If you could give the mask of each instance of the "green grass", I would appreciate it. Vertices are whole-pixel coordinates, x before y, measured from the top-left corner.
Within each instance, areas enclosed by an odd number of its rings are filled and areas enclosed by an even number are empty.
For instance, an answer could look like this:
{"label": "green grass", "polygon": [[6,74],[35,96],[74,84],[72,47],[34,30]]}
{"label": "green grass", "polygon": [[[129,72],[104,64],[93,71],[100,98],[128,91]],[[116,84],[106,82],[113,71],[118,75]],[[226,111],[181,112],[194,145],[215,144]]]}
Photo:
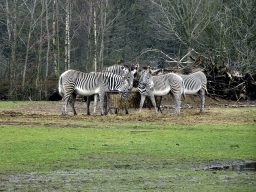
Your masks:
{"label": "green grass", "polygon": [[43,101],[38,102],[40,101],[28,101],[30,102],[26,101],[0,101],[0,108],[6,108],[18,106],[23,105],[36,104],[34,103],[38,104],[43,103],[47,103]]}
{"label": "green grass", "polygon": [[[185,160],[198,159],[202,160],[215,159],[256,159],[255,147],[256,145],[256,127],[251,125],[222,125],[172,126],[166,126],[161,129],[157,128],[132,129],[123,127],[119,128],[94,129],[90,128],[85,129],[77,128],[28,127],[2,125],[0,129],[0,169],[3,171],[15,171],[35,169],[51,169],[51,165],[56,162],[69,161],[80,161],[87,154],[116,154],[117,158],[121,158],[135,154],[141,155],[143,158],[150,154],[153,160],[162,159],[172,159],[172,162],[179,162]],[[91,166],[89,162],[85,161],[81,167],[88,168]],[[103,158],[102,163],[107,165],[109,158],[107,158],[105,163]],[[64,162],[63,166],[66,166]]]}
{"label": "green grass", "polygon": [[[60,122],[57,115],[55,121],[52,117],[50,122],[45,118],[37,119],[31,118],[26,126],[20,126],[4,124],[0,126],[0,191],[113,191],[219,191],[255,191],[255,171],[213,171],[197,170],[196,168],[209,165],[213,162],[221,163],[230,160],[256,160],[256,135],[255,114],[256,108],[240,108],[238,109],[217,109],[221,114],[225,114],[225,120],[211,124],[203,114],[199,124],[189,125],[171,124],[169,122],[156,119],[152,122],[135,122],[129,121],[112,123],[109,121],[103,122],[105,118],[127,118],[127,116],[121,116],[110,115],[104,118],[91,116],[97,120],[90,122],[86,122],[80,117],[65,117]],[[30,104],[35,102],[0,102],[0,108],[7,108]],[[6,116],[2,117],[3,122],[8,121],[17,121],[24,122],[29,115],[21,115],[12,117]],[[234,123],[236,116],[247,120],[240,123],[239,119]],[[72,128],[73,125],[82,125],[86,128]],[[51,123],[59,125],[59,127],[50,127]],[[188,113],[188,118],[195,118],[201,115],[191,117]],[[183,117],[171,117],[174,119]],[[61,125],[66,123],[68,126]]]}

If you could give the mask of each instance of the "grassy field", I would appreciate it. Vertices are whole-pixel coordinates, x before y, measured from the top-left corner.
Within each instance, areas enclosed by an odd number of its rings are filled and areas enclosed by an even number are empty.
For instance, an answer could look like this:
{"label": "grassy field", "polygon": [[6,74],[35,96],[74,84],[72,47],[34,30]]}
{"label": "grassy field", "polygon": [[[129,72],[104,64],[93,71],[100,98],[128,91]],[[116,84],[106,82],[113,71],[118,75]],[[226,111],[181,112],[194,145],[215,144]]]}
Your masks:
{"label": "grassy field", "polygon": [[[84,121],[83,116],[69,116],[62,120],[50,118],[42,115],[28,117],[25,112],[18,115],[17,111],[20,106],[24,111],[24,106],[35,105],[46,106],[48,102],[28,103],[0,102],[0,191],[129,191],[185,191],[255,191],[256,183],[256,171],[206,170],[210,165],[224,165],[245,162],[256,161],[256,108],[229,108],[207,109],[206,115],[199,115],[201,120],[197,124],[189,120],[195,112],[191,111],[185,111],[179,116],[163,114],[153,118],[153,122],[141,120],[134,121],[128,120],[139,114],[119,115],[107,115],[106,117],[90,116],[90,121]],[[147,119],[148,112],[144,110],[138,118]],[[205,117],[211,117],[215,121],[210,121]],[[171,116],[170,121],[166,120],[167,115]],[[172,119],[176,119],[175,123],[172,123]],[[16,116],[9,115],[15,112]],[[187,124],[182,121],[191,122]]]}

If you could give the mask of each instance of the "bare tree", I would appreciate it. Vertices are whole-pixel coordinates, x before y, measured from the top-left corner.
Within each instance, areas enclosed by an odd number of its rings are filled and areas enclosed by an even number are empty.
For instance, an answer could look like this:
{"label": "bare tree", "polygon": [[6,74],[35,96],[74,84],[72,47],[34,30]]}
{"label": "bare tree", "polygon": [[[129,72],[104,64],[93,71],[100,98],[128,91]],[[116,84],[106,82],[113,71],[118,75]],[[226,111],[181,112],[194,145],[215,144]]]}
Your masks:
{"label": "bare tree", "polygon": [[94,23],[94,49],[95,47],[94,54],[94,69],[96,73],[97,69],[97,19],[96,15],[97,17],[96,12],[96,4],[95,3],[93,9],[94,13],[94,16],[93,14],[94,21],[93,19]]}
{"label": "bare tree", "polygon": [[253,69],[256,70],[254,66],[256,65],[255,60],[255,54],[256,54],[254,46],[256,41],[255,34],[255,30],[256,14],[253,8],[256,8],[256,3],[252,0],[241,1],[239,0],[235,0],[227,3],[219,3],[219,8],[211,25],[212,29],[213,36],[211,36],[211,47],[208,44],[208,49],[211,48],[210,53],[216,57],[218,61],[223,62],[224,60],[226,67],[230,70],[238,70],[241,72],[246,72]]}
{"label": "bare tree", "polygon": [[214,8],[214,3],[210,0],[182,0],[178,1],[174,0],[151,0],[152,4],[160,11],[152,14],[151,18],[156,30],[159,35],[156,36],[161,40],[177,40],[187,48],[186,52],[190,52],[194,48],[202,43],[200,40],[204,31],[207,27],[211,21],[211,14],[208,13]]}
{"label": "bare tree", "polygon": [[43,49],[42,51],[43,41],[43,34],[44,36],[43,29],[43,16],[45,12],[45,7],[44,2],[45,4],[44,0],[41,0],[41,9],[40,26],[40,32],[39,47],[38,60],[37,71],[36,84],[35,82],[36,86],[36,90],[37,89],[39,88],[40,76],[41,69],[42,63],[42,55]]}
{"label": "bare tree", "polygon": [[28,62],[28,58],[29,54],[30,46],[31,35],[36,25],[37,19],[35,22],[34,17],[34,16],[37,0],[34,0],[34,3],[32,7],[31,8],[27,5],[26,1],[23,0],[24,3],[29,11],[31,17],[28,35],[26,49],[26,55],[24,67],[23,71],[23,75],[22,86],[23,91],[24,91],[25,85],[26,75]]}
{"label": "bare tree", "polygon": [[[54,64],[54,68],[55,74],[58,78],[60,72],[59,71],[59,32],[58,28],[59,24],[58,11],[58,0],[54,0],[53,3],[53,23],[52,27],[53,31],[52,38],[53,44],[53,48]],[[47,22],[47,32],[49,40],[48,43],[48,50],[47,48],[48,55],[49,57],[50,43],[50,36],[49,32],[48,21]],[[48,15],[48,10],[47,13]]]}
{"label": "bare tree", "polygon": [[70,4],[70,0],[66,0],[66,20],[65,37],[65,70],[71,69],[70,68],[70,17],[71,11]]}

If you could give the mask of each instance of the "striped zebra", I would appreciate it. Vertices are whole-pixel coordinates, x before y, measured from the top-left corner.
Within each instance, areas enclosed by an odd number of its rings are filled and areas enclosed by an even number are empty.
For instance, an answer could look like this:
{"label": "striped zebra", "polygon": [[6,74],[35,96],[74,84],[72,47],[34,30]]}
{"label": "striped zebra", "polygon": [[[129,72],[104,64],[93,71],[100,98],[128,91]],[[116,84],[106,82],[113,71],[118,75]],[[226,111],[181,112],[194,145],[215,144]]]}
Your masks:
{"label": "striped zebra", "polygon": [[184,86],[184,93],[187,94],[193,94],[197,93],[199,96],[201,100],[201,105],[200,112],[204,112],[205,98],[205,92],[208,93],[207,88],[207,79],[205,75],[202,71],[198,71],[188,75],[181,74],[177,74],[182,77]]}
{"label": "striped zebra", "polygon": [[[134,65],[130,64],[129,66],[125,64],[123,65],[116,65],[108,67],[107,67],[101,71],[104,72],[110,72],[115,74],[120,75],[128,79],[130,83],[131,89],[133,86],[133,81],[135,76],[137,72],[138,65]],[[92,100],[90,96],[87,96],[87,115],[90,115],[89,107],[90,105],[90,101]],[[95,94],[94,97],[94,114],[96,114],[97,102],[97,94]],[[127,115],[128,113],[128,111],[125,104],[125,109]],[[129,95],[126,95],[127,99]],[[116,112],[117,114],[117,110],[116,108]]]}
{"label": "striped zebra", "polygon": [[156,76],[152,76],[149,69],[148,70],[142,69],[139,73],[140,77],[139,82],[138,89],[141,95],[141,99],[139,111],[140,112],[143,106],[145,100],[145,96],[149,96],[153,105],[155,109],[155,113],[157,116],[158,112],[154,96],[161,96],[166,95],[169,93],[171,93],[174,100],[175,106],[174,114],[180,114],[181,96],[182,93],[183,95],[184,90],[182,82],[182,78],[179,75],[172,73]]}
{"label": "striped zebra", "polygon": [[137,66],[133,67],[129,67],[128,65],[116,65],[108,67],[107,67],[101,71],[106,71],[110,72],[126,77],[130,82],[132,87],[133,83],[133,80],[136,74],[137,70]]}
{"label": "striped zebra", "polygon": [[118,91],[122,92],[124,97],[127,98],[127,94],[124,94],[131,89],[130,82],[125,78],[119,75],[108,72],[104,72],[84,73],[79,71],[73,70],[69,70],[63,73],[62,73],[59,79],[59,92],[63,99],[62,100],[63,104],[62,113],[63,115],[67,115],[67,105],[69,101],[75,116],[77,114],[74,107],[75,99],[77,95],[89,96],[99,94],[101,106],[101,114],[104,115],[107,113],[106,108],[106,92],[111,91]]}

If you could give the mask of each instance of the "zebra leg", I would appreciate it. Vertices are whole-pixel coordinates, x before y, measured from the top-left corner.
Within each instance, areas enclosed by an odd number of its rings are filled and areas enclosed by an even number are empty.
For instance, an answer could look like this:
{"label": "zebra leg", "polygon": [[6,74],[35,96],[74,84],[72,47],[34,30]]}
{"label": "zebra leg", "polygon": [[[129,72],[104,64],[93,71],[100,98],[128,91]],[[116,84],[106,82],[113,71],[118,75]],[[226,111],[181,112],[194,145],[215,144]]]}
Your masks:
{"label": "zebra leg", "polygon": [[69,102],[72,108],[74,116],[75,115],[77,115],[76,111],[74,107],[75,102],[76,98],[77,95],[73,92],[70,97]]}
{"label": "zebra leg", "polygon": [[[122,98],[124,102],[125,114],[129,114],[127,107],[127,103],[129,96],[129,94],[128,93],[124,91],[125,92],[121,92]],[[117,112],[117,109],[116,110]]]}
{"label": "zebra leg", "polygon": [[87,99],[86,101],[87,103],[87,115],[90,115],[90,109],[89,111],[90,101],[90,96],[86,96],[88,97],[83,97]]}
{"label": "zebra leg", "polygon": [[[64,116],[68,114],[67,109],[68,102],[69,102],[72,97],[74,97],[74,82],[70,81],[69,83],[65,84],[64,83],[64,88],[66,93],[65,93],[63,98],[62,101],[63,104],[62,113]],[[72,100],[71,103],[73,102]]]}
{"label": "zebra leg", "polygon": [[159,110],[162,114],[162,111],[160,107],[161,106],[162,96],[160,96],[159,95],[160,99],[158,107],[158,112]]}
{"label": "zebra leg", "polygon": [[97,100],[98,100],[97,94],[95,94],[94,97],[94,115],[96,115],[97,104]]}
{"label": "zebra leg", "polygon": [[198,91],[198,94],[201,100],[201,105],[200,112],[203,113],[204,112],[205,98],[205,91],[206,90],[202,89]]}
{"label": "zebra leg", "polygon": [[64,115],[64,116],[68,114],[67,109],[67,108],[69,97],[64,96],[62,100],[62,105],[63,103],[62,110],[62,115]]}
{"label": "zebra leg", "polygon": [[104,92],[100,93],[99,92],[100,101],[101,111],[101,115],[106,115],[105,105],[107,105],[104,103],[108,101],[106,101],[107,97],[106,99],[106,93]]}
{"label": "zebra leg", "polygon": [[175,106],[174,113],[172,114],[179,115],[180,113],[181,99],[181,95],[180,94],[176,94],[174,95],[173,93],[172,95],[174,102]]}
{"label": "zebra leg", "polygon": [[156,105],[155,99],[153,93],[152,95],[151,93],[150,98],[155,110],[155,114],[157,117],[158,111]]}
{"label": "zebra leg", "polygon": [[139,112],[140,112],[143,106],[145,99],[145,95],[142,95],[141,93],[141,98]]}
{"label": "zebra leg", "polygon": [[107,93],[105,93],[104,100],[104,114],[106,115],[108,112],[108,103],[110,99],[109,94]]}
{"label": "zebra leg", "polygon": [[125,114],[129,114],[127,107],[127,100],[125,98],[124,102],[125,112]]}
{"label": "zebra leg", "polygon": [[130,95],[126,96],[125,95],[123,96],[124,100],[125,114],[129,114],[127,107],[127,103],[129,96]]}

